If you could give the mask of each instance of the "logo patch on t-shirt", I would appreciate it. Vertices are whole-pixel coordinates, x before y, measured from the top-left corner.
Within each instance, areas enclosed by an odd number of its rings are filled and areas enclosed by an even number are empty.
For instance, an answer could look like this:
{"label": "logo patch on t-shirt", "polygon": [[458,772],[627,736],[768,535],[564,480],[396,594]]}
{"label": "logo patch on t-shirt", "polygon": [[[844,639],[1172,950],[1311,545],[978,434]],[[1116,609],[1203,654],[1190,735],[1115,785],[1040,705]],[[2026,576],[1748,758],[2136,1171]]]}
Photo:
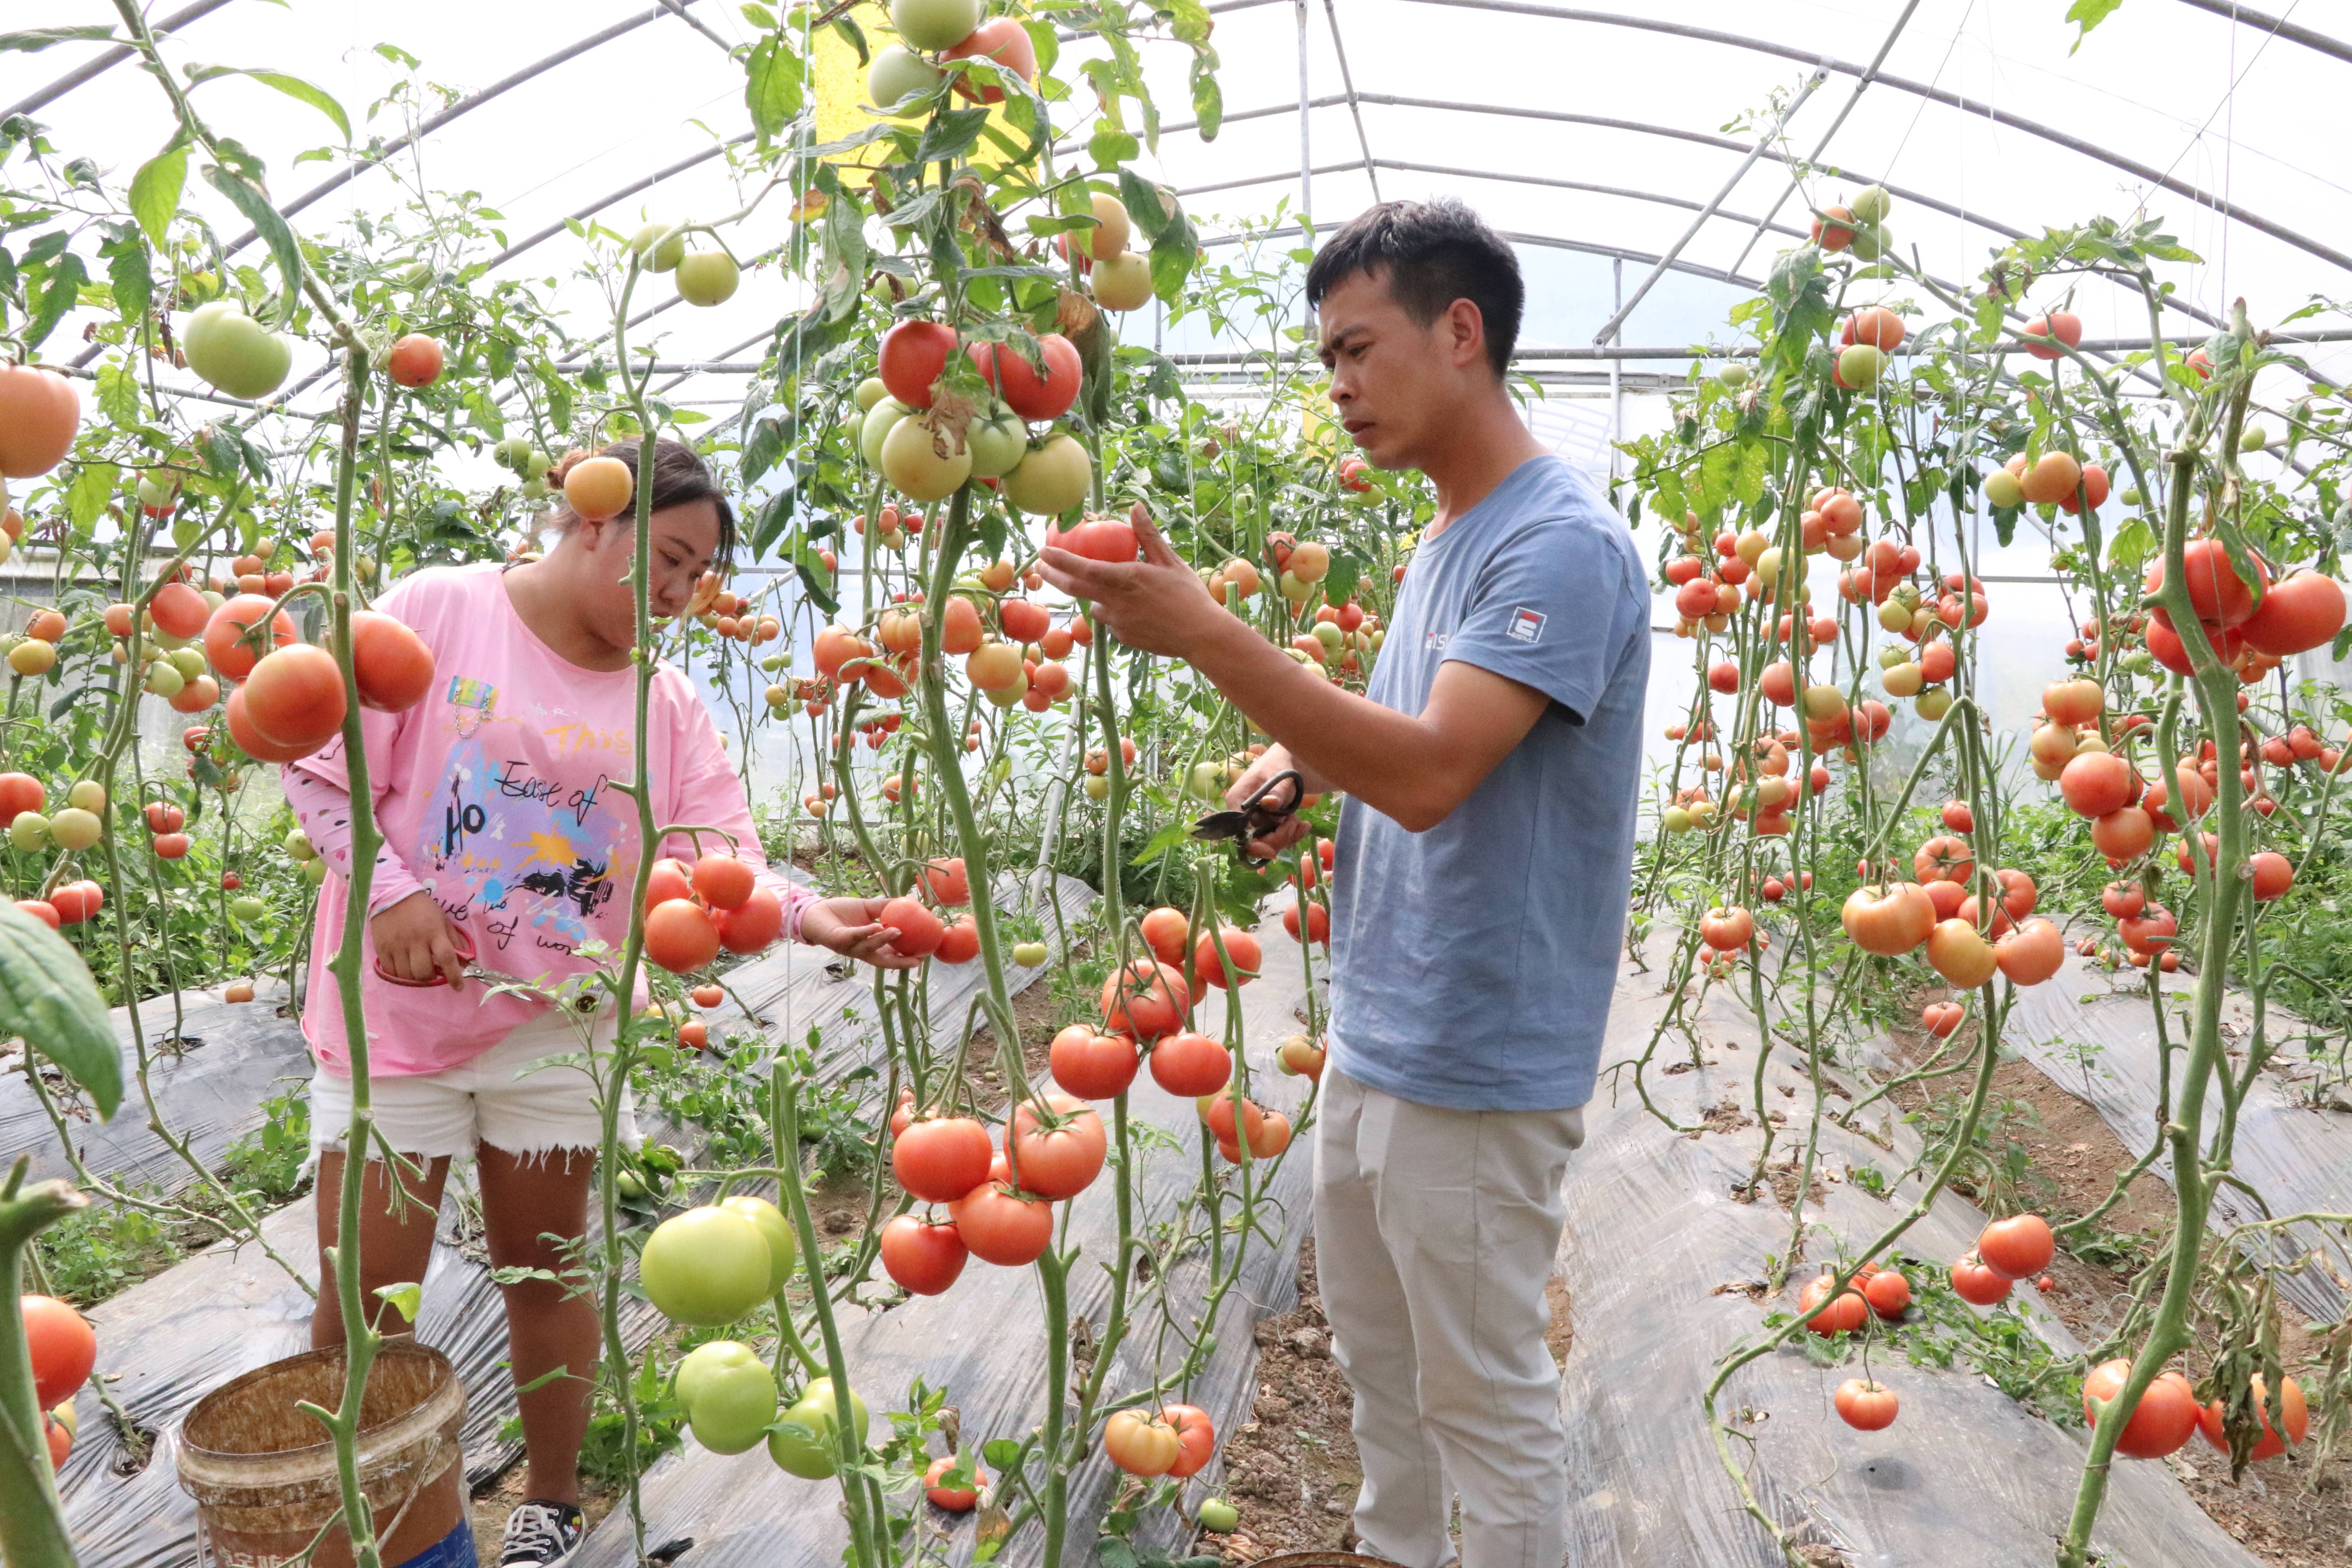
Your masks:
{"label": "logo patch on t-shirt", "polygon": [[1515,610],[1507,627],[1507,635],[1511,639],[1528,644],[1538,643],[1542,634],[1546,618],[1543,614],[1520,606]]}

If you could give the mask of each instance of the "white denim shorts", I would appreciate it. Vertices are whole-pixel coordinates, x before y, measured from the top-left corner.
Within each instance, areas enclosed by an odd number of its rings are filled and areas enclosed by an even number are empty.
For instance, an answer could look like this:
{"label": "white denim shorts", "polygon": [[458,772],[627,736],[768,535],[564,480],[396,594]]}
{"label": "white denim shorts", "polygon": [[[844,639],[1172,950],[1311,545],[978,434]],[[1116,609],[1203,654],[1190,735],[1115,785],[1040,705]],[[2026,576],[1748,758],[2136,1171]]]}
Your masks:
{"label": "white denim shorts", "polygon": [[[482,1143],[519,1156],[600,1147],[602,1117],[592,1078],[576,1063],[537,1066],[550,1057],[576,1056],[583,1050],[580,1034],[565,1017],[551,1009],[459,1066],[429,1074],[372,1078],[372,1108],[377,1128],[394,1151],[421,1159],[468,1156]],[[311,1156],[343,1146],[352,1111],[350,1077],[315,1063],[310,1093]],[[641,1143],[631,1095],[624,1085],[617,1126],[623,1145],[635,1150]],[[610,1049],[617,1022],[609,1011],[594,1025],[594,1045],[600,1053]]]}

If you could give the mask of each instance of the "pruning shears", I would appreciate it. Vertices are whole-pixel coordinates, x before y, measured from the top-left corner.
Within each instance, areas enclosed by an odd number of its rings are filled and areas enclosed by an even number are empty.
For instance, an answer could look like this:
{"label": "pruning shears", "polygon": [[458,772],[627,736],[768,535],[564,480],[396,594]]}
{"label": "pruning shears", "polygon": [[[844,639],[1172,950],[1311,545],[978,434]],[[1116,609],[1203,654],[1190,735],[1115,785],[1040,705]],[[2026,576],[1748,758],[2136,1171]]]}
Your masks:
{"label": "pruning shears", "polygon": [[[1248,845],[1272,833],[1297,812],[1304,797],[1303,779],[1297,770],[1286,770],[1272,776],[1236,808],[1203,814],[1190,832],[1193,839],[1207,842],[1233,840],[1238,858],[1253,869],[1264,868],[1269,860],[1251,855]],[[1268,798],[1285,785],[1288,786],[1286,798],[1277,803]]]}

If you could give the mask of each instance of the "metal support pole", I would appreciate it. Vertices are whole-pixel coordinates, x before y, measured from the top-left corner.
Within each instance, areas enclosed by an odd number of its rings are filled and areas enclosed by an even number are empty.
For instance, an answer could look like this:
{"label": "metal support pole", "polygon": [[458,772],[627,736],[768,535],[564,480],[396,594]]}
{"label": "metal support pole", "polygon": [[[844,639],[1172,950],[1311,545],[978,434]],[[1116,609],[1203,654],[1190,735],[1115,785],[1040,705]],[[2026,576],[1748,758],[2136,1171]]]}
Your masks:
{"label": "metal support pole", "polygon": [[1623,302],[1614,315],[1592,339],[1595,345],[1605,344],[1620,328],[1625,316],[1635,307],[1717,208],[1777,140],[1791,117],[1801,109],[1826,79],[1831,66],[1825,58],[1814,69],[1796,96],[1751,149],[1713,200],[1708,203],[1635,289],[1631,300]]}
{"label": "metal support pole", "polygon": [[1302,221],[1312,226],[1311,184],[1313,169],[1310,147],[1310,98],[1307,51],[1308,0],[1295,0],[1298,82],[1298,110],[1300,156],[1300,210]]}
{"label": "metal support pole", "polygon": [[[1609,488],[1612,505],[1615,504],[1621,472],[1621,455],[1618,444],[1622,440],[1622,360],[1613,357],[1609,361],[1609,392],[1611,406],[1609,462]],[[1621,318],[1623,312],[1623,258],[1612,258],[1612,307]],[[1613,348],[1622,345],[1621,327],[1611,335],[1610,345]]]}

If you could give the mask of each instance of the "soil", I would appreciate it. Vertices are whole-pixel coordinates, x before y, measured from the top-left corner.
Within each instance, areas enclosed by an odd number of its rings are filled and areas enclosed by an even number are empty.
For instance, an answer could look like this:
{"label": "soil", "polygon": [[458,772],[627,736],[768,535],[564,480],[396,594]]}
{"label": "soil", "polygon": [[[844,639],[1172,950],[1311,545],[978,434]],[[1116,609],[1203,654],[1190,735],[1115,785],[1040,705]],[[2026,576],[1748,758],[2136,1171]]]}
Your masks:
{"label": "soil", "polygon": [[[2340,1568],[2352,1563],[2352,1482],[2340,1461],[2313,1481],[2310,1458],[2291,1453],[2248,1468],[2238,1483],[2230,1481],[2228,1460],[2200,1437],[2165,1461],[2208,1515],[2257,1559],[2275,1568]],[[2107,1198],[2118,1175],[2137,1161],[2091,1106],[2028,1061],[2014,1058],[1996,1065],[1989,1103],[2016,1102],[2032,1113],[2007,1119],[2001,1135],[2025,1151],[2033,1173],[2055,1190],[2027,1194],[2030,1203],[2053,1215],[2083,1215]],[[2128,1257],[2085,1261],[2062,1245],[2046,1276],[2052,1286],[2041,1297],[2086,1348],[2105,1340],[2122,1315],[2130,1282],[2143,1265]],[[2098,1224],[2106,1232],[2149,1245],[2167,1235],[2175,1203],[2168,1184],[2142,1173]],[[2320,1336],[2290,1307],[2282,1309],[2281,1357],[2307,1389],[2319,1381]],[[1898,1059],[1923,1059],[1930,1041],[1897,1033]],[[1927,1093],[1914,1085],[1891,1096],[1908,1111],[1925,1106]]]}
{"label": "soil", "polygon": [[[1353,1396],[1330,1352],[1330,1332],[1321,1309],[1313,1238],[1300,1244],[1298,1307],[1293,1311],[1267,1319],[1256,1328],[1258,1394],[1250,1416],[1223,1445],[1224,1494],[1241,1516],[1231,1534],[1201,1531],[1194,1551],[1239,1565],[1288,1552],[1354,1550],[1358,1544],[1349,1521],[1362,1474],[1350,1430]],[[1563,1363],[1573,1333],[1566,1286],[1554,1277],[1546,1289],[1553,1321],[1546,1340],[1556,1363]]]}

